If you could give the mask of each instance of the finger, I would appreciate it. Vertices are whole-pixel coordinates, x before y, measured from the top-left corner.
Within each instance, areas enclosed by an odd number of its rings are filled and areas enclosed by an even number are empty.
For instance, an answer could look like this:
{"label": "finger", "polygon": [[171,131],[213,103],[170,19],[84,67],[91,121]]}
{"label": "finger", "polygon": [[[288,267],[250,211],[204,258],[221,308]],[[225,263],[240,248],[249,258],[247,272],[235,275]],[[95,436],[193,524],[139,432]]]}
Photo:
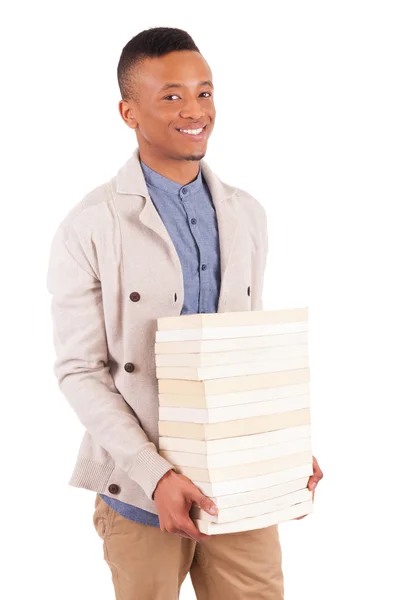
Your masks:
{"label": "finger", "polygon": [[178,529],[172,534],[177,536],[187,538],[185,539],[190,539],[196,541],[193,537],[186,534],[184,530]]}
{"label": "finger", "polygon": [[320,480],[320,478],[313,477],[309,479],[308,489],[313,490],[315,490]]}
{"label": "finger", "polygon": [[207,539],[209,539],[210,536],[199,531],[199,530],[195,525],[193,521],[189,518],[183,522],[185,523],[180,525],[184,532],[191,537],[197,541],[203,541]]}
{"label": "finger", "polygon": [[314,456],[313,459],[313,474],[316,478],[317,476],[318,481],[323,478],[323,473],[316,458]]}
{"label": "finger", "polygon": [[218,514],[218,508],[215,503],[202,493],[197,487],[193,485],[193,491],[191,494],[191,500],[197,504],[198,506],[209,514],[215,516]]}
{"label": "finger", "polygon": [[316,486],[317,488],[318,481],[314,477],[310,477],[308,484],[308,489],[311,491],[315,491]]}
{"label": "finger", "polygon": [[322,473],[320,477],[318,474],[314,474],[309,478],[308,485],[308,489],[311,490],[315,490],[319,482],[322,478]]}

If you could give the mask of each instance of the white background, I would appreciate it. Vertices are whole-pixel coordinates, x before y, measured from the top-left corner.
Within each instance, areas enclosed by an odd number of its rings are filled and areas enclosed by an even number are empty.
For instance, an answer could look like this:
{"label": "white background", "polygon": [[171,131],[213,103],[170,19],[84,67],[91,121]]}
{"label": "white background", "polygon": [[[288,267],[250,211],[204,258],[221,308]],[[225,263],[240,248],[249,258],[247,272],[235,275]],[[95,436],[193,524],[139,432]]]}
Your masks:
{"label": "white background", "polygon": [[[1,247],[2,310],[1,497],[2,511],[0,596],[8,600],[31,598],[66,600],[113,599],[110,571],[102,557],[102,544],[92,525],[94,493],[67,486],[83,431],[81,425],[57,387],[52,368],[54,360],[49,296],[45,284],[50,241],[61,218],[90,190],[112,177],[136,147],[136,136],[118,116],[117,62],[124,44],[145,27],[172,26],[188,30],[213,70],[217,119],[205,159],[221,179],[248,190],[265,205],[269,220],[269,250],[264,289],[265,308],[309,306],[311,386],[314,451],[326,476],[315,493],[315,514],[281,526],[287,600],[334,600],[398,598],[399,524],[398,506],[399,410],[399,133],[399,3],[344,1],[328,2],[168,2],[20,2],[3,9],[1,31],[2,90],[1,99],[2,190]],[[182,588],[182,600],[195,599],[189,577]]]}

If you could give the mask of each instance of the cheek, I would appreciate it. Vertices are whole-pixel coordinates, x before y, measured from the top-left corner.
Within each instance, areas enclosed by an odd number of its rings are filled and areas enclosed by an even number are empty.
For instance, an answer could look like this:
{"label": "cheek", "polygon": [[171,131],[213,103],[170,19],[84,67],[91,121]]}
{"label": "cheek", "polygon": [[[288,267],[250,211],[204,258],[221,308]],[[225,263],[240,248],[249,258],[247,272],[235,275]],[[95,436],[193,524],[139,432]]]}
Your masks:
{"label": "cheek", "polygon": [[208,110],[208,112],[210,116],[215,117],[216,113],[216,108],[214,102],[213,102],[209,105]]}
{"label": "cheek", "polygon": [[172,119],[168,116],[162,113],[156,111],[144,114],[140,126],[142,135],[148,138],[155,139],[160,139],[165,137],[167,131],[170,123]]}
{"label": "cheek", "polygon": [[216,118],[216,112],[215,110],[212,110],[208,111],[208,116],[211,122],[210,125],[210,129],[211,131],[214,127],[215,122]]}

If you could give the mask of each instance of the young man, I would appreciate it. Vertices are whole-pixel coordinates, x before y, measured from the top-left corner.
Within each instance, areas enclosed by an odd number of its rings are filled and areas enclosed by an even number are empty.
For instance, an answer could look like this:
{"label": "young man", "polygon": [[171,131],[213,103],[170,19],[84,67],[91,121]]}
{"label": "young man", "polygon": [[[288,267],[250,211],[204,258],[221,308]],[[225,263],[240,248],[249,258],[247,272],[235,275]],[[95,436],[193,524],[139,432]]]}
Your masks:
{"label": "young man", "polygon": [[[139,33],[123,49],[118,67],[118,80],[122,98],[118,107],[122,118],[135,132],[139,146],[113,179],[90,192],[61,222],[52,241],[47,285],[51,294],[56,358],[54,369],[60,388],[86,428],[70,484],[97,492],[93,522],[104,544],[104,555],[112,574],[117,599],[174,600],[188,571],[199,599],[281,600],[283,596],[280,543],[277,526],[242,533],[209,536],[200,533],[188,515],[194,501],[212,515],[217,508],[192,482],[158,454],[158,390],[155,372],[154,346],[157,317],[192,313],[261,310],[264,271],[267,253],[266,213],[262,205],[245,191],[222,182],[203,160],[216,117],[211,70],[188,33],[175,28],[154,28]],[[308,486],[318,482],[322,474],[314,459],[314,474]]]}

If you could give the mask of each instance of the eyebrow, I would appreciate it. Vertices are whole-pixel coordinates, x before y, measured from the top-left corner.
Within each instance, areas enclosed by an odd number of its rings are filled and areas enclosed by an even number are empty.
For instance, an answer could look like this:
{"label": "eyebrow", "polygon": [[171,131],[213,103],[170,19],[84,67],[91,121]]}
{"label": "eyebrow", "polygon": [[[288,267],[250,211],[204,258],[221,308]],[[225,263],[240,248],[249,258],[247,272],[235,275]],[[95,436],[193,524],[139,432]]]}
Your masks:
{"label": "eyebrow", "polygon": [[[186,87],[182,84],[178,83],[166,83],[159,91],[161,92],[171,88],[179,88]],[[209,80],[205,81],[203,81],[199,82],[198,86],[201,86],[208,85],[212,88],[214,88],[213,83]]]}

